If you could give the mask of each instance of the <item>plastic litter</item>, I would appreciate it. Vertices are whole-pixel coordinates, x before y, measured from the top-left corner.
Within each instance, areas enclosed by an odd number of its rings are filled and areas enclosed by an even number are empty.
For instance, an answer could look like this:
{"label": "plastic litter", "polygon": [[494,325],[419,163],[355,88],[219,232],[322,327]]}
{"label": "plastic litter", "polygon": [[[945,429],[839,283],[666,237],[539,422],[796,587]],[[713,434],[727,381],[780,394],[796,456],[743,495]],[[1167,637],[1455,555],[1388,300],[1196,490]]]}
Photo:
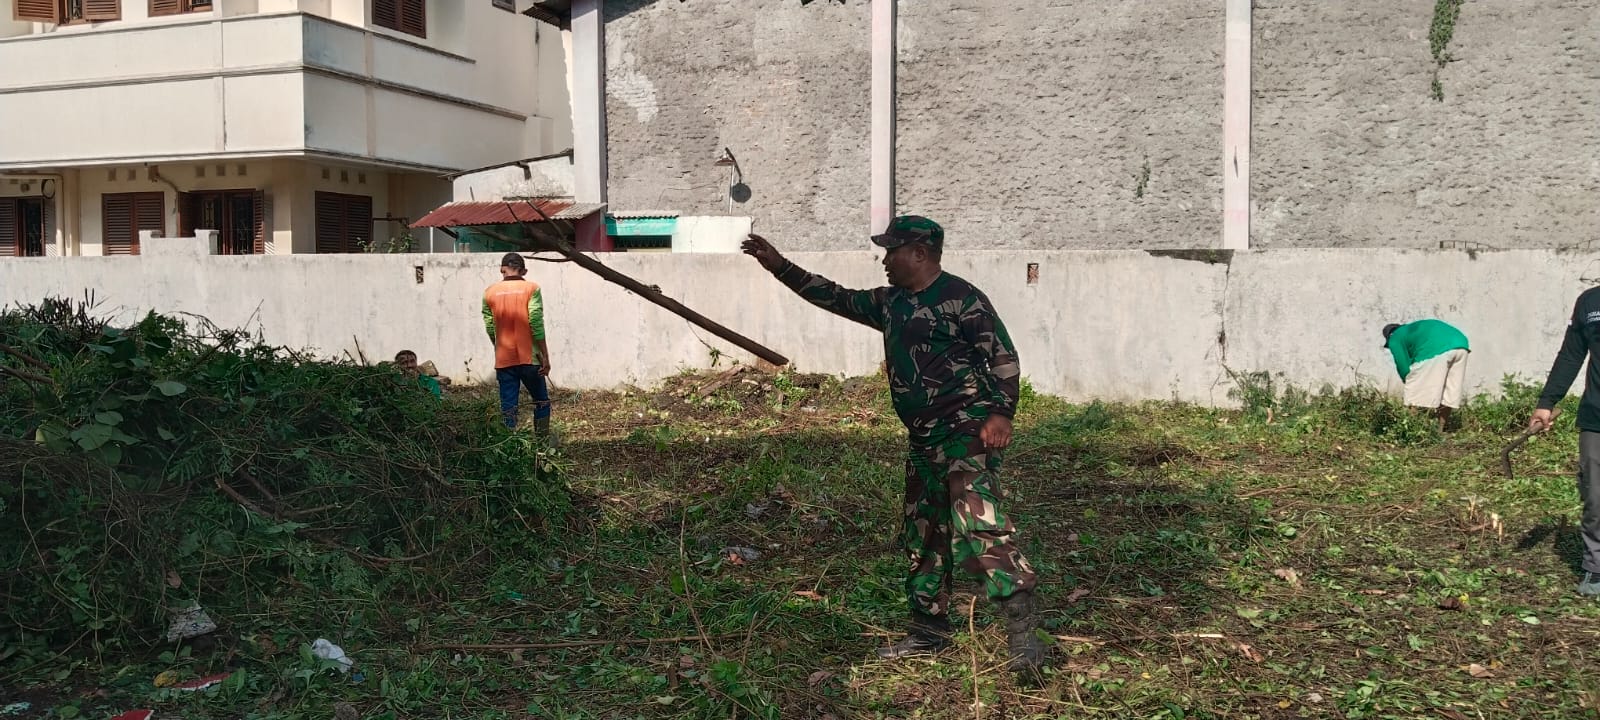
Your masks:
{"label": "plastic litter", "polygon": [[14,702],[0,708],[0,716],[4,716],[19,715],[31,709],[31,703],[23,701],[21,702]]}
{"label": "plastic litter", "polygon": [[342,648],[323,638],[317,638],[312,645],[312,651],[315,657],[339,663],[341,672],[348,673],[354,665],[353,659],[349,658]]}
{"label": "plastic litter", "polygon": [[186,608],[169,610],[170,623],[166,637],[169,642],[174,642],[204,635],[213,632],[218,629],[217,625],[206,613],[197,602]]}

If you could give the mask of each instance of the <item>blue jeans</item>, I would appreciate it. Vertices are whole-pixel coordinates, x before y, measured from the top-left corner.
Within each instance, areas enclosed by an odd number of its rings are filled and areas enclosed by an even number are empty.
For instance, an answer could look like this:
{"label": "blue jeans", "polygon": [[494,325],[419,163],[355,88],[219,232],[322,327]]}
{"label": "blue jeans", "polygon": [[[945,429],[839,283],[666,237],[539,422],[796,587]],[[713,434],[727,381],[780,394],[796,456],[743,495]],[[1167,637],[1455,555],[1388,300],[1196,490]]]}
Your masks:
{"label": "blue jeans", "polygon": [[525,385],[536,404],[535,419],[546,419],[550,417],[551,409],[547,385],[538,365],[520,365],[496,369],[502,411],[506,426],[514,428],[517,420],[519,400],[521,387]]}

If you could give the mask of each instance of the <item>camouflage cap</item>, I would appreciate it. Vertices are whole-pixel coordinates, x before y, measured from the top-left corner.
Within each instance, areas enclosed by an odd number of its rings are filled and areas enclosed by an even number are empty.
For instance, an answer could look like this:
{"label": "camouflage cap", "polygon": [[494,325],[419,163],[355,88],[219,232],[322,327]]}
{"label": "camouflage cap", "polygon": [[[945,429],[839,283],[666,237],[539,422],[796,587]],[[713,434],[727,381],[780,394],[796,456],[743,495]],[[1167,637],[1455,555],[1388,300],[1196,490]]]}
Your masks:
{"label": "camouflage cap", "polygon": [[912,242],[923,242],[937,251],[942,251],[943,235],[942,228],[935,222],[925,217],[916,215],[905,215],[894,218],[883,233],[871,237],[874,244],[887,249],[893,249]]}

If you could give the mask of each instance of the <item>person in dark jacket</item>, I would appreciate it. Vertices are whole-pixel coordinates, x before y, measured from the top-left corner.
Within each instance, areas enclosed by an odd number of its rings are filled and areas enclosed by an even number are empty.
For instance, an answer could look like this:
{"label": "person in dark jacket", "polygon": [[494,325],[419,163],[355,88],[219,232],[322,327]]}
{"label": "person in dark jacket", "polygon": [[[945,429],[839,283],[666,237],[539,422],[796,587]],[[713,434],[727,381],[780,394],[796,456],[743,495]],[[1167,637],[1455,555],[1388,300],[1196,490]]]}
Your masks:
{"label": "person in dark jacket", "polygon": [[1580,533],[1584,548],[1582,562],[1583,576],[1576,589],[1581,596],[1600,597],[1600,358],[1596,352],[1600,347],[1600,288],[1591,288],[1580,295],[1577,300],[1560,349],[1555,359],[1528,428],[1530,432],[1542,432],[1550,427],[1554,407],[1567,394],[1586,358],[1588,362],[1584,389],[1577,416],[1577,426],[1580,431],[1579,452],[1578,489],[1583,505]]}

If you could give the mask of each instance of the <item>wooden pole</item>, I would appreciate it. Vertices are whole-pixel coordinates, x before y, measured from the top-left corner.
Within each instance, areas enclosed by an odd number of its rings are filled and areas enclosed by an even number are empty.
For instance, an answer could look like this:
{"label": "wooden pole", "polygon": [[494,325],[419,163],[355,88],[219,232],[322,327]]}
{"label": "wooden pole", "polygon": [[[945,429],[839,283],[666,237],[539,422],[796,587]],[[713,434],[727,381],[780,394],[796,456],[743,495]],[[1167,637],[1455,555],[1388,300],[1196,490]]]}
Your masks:
{"label": "wooden pole", "polygon": [[[779,367],[787,365],[789,361],[786,357],[696,312],[657,290],[605,265],[590,257],[557,241],[552,249],[565,257],[570,261],[610,282],[617,284],[631,291],[769,363]],[[524,247],[528,245],[485,227],[474,228],[504,243]]]}

